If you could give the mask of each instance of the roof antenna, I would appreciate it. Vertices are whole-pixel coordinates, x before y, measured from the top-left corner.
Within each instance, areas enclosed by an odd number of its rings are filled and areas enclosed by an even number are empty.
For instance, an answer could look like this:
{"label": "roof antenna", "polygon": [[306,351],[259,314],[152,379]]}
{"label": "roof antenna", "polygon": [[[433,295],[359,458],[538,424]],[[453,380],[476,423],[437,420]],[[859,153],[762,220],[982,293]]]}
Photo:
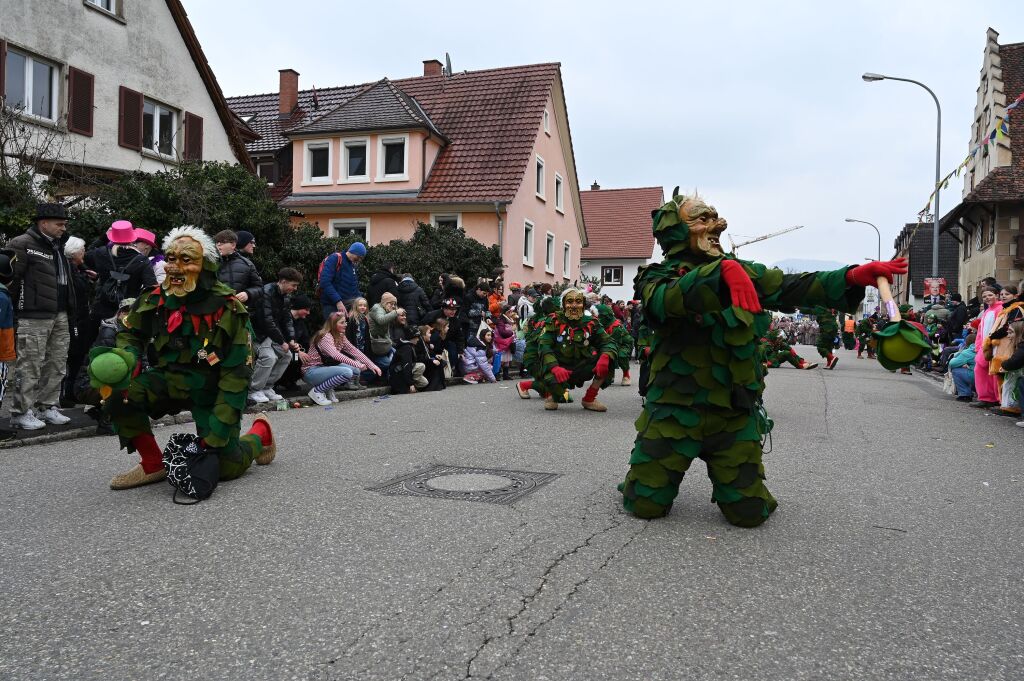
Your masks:
{"label": "roof antenna", "polygon": [[452,67],[450,58],[449,53],[445,52],[445,67],[443,71],[443,76],[449,79],[452,75]]}

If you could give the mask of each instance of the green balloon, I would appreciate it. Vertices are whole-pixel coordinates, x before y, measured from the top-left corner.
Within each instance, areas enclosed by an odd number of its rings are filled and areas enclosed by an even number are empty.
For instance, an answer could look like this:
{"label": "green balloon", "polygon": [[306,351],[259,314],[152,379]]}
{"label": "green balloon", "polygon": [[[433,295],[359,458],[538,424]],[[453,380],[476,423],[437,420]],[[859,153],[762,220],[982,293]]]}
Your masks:
{"label": "green balloon", "polygon": [[128,376],[130,369],[121,357],[111,351],[97,356],[90,364],[90,368],[94,377],[103,384],[112,385],[118,384]]}

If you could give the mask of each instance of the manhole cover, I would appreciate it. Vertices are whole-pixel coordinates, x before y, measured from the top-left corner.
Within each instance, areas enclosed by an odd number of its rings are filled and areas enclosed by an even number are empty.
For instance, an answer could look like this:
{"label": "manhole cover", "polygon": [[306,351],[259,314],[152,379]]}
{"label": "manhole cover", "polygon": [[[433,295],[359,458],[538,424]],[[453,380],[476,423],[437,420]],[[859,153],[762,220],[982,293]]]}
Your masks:
{"label": "manhole cover", "polygon": [[534,491],[554,478],[559,474],[443,465],[436,465],[427,469],[405,475],[366,489],[390,495],[407,495],[459,500],[476,501],[499,504],[510,504]]}

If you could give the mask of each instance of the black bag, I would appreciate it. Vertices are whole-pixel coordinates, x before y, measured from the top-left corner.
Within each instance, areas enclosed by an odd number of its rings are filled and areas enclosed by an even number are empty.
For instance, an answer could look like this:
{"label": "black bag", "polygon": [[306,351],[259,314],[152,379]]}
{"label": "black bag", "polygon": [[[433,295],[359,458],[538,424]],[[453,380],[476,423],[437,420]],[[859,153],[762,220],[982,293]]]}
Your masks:
{"label": "black bag", "polygon": [[142,255],[138,254],[122,268],[116,268],[112,252],[108,250],[107,252],[111,262],[111,268],[107,278],[96,288],[96,302],[110,306],[116,311],[122,300],[127,297],[127,284],[131,277],[127,271]]}
{"label": "black bag", "polygon": [[[219,458],[217,454],[204,449],[197,435],[185,433],[174,433],[163,451],[163,463],[167,473],[167,480],[175,489],[173,503],[184,505],[192,505],[211,496],[219,481]],[[179,492],[195,500],[191,502],[178,501],[177,495]]]}

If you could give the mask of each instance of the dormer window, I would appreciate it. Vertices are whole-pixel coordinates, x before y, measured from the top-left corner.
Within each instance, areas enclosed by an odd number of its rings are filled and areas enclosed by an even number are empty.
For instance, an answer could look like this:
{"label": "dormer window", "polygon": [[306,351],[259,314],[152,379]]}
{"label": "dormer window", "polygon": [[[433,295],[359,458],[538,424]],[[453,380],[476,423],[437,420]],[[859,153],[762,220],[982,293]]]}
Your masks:
{"label": "dormer window", "polygon": [[408,134],[398,136],[381,136],[379,140],[378,157],[378,181],[399,181],[408,179]]}
{"label": "dormer window", "polygon": [[331,175],[331,144],[329,140],[306,140],[304,144],[304,184],[318,185],[323,184],[331,184],[332,180]]}
{"label": "dormer window", "polygon": [[342,170],[343,176],[341,182],[369,182],[368,163],[368,154],[369,138],[359,138],[357,139],[346,139],[342,140],[343,150]]}

